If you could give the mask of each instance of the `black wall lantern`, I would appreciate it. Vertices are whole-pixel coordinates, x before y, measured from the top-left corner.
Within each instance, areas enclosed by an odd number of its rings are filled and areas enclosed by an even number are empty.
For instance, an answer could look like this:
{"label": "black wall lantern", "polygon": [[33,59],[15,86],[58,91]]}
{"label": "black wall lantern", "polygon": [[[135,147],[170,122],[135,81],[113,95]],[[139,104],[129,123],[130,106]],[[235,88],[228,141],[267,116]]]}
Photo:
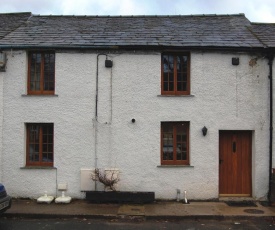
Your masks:
{"label": "black wall lantern", "polygon": [[205,125],[202,129],[203,136],[206,136],[208,128],[207,130],[206,126]]}

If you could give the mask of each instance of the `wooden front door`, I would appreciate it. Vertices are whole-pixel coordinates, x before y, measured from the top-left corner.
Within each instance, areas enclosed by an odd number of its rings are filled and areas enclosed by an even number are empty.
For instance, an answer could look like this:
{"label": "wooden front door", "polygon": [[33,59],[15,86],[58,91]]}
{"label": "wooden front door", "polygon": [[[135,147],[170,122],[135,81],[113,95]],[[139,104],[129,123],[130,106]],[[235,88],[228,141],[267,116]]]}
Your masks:
{"label": "wooden front door", "polygon": [[252,175],[251,171],[252,159],[252,131],[220,131],[219,134],[219,192],[220,196],[252,196]]}

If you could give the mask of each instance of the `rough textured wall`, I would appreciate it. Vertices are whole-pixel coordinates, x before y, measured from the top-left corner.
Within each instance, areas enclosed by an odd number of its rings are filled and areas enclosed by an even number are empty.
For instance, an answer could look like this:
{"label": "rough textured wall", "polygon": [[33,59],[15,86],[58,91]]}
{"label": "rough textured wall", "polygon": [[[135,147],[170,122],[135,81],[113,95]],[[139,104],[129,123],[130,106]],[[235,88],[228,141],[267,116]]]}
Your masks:
{"label": "rough textured wall", "polygon": [[[27,65],[27,54],[22,51],[9,56],[8,69],[4,77],[4,111],[3,164],[3,179],[12,196],[37,197],[45,191],[55,196],[57,183],[68,183],[68,195],[79,198],[84,197],[80,190],[80,168],[106,168],[116,167],[120,169],[119,189],[127,191],[155,191],[156,198],[173,199],[176,195],[176,189],[187,190],[189,199],[209,199],[218,197],[219,171],[219,130],[253,130],[253,197],[260,198],[266,195],[268,183],[268,83],[268,72],[266,60],[259,57],[255,65],[249,65],[256,55],[191,52],[191,97],[160,97],[161,53],[124,53],[108,54],[108,59],[113,60],[113,68],[104,68],[105,56],[99,56],[97,122],[95,118],[96,71],[96,54],[87,53],[57,52],[56,57],[56,96],[22,96],[26,91]],[[25,165],[25,126],[26,122],[53,122],[55,130],[54,169],[22,169]],[[160,121],[190,121],[190,167],[160,167]],[[231,58],[236,56],[240,57],[240,66],[231,65]],[[203,126],[208,127],[208,134],[204,137],[200,131]],[[132,118],[136,119],[135,123],[130,122]]]}
{"label": "rough textured wall", "polygon": [[0,72],[0,184],[2,181],[2,172],[1,168],[3,167],[2,164],[2,155],[3,153],[2,148],[3,132],[2,133],[3,127],[3,78],[5,75],[5,73],[4,72]]}
{"label": "rough textured wall", "polygon": [[[56,96],[25,96],[26,92],[27,64],[27,56],[25,52],[14,52],[13,57],[9,56],[8,70],[5,80],[5,101],[4,110],[5,115],[4,130],[5,134],[4,143],[4,149],[5,153],[3,170],[5,183],[13,196],[28,197],[36,197],[43,194],[45,190],[50,194],[56,195],[56,183],[68,183],[68,193],[74,197],[82,197],[79,187],[80,181],[80,168],[89,165],[89,161],[92,163],[91,157],[93,153],[93,124],[92,119],[94,115],[95,75],[95,55],[73,54],[56,54]],[[25,165],[25,123],[30,122],[54,122],[54,166],[57,169],[22,169]]]}

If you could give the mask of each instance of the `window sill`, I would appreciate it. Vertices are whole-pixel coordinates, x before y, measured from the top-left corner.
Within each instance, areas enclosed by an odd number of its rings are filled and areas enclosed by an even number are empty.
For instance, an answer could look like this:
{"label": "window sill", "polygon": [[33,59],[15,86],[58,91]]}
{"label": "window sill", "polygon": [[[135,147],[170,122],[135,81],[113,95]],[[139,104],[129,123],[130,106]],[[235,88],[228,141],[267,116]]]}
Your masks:
{"label": "window sill", "polygon": [[20,169],[40,169],[53,170],[53,169],[56,170],[57,168],[56,167],[48,166],[26,166],[24,167],[20,167]]}
{"label": "window sill", "polygon": [[56,94],[23,94],[20,96],[25,97],[37,97],[35,96],[41,97],[39,96],[44,97],[58,97],[58,95]]}
{"label": "window sill", "polygon": [[156,167],[161,168],[194,168],[194,166],[188,165],[159,165]]}
{"label": "window sill", "polygon": [[196,95],[157,95],[157,97],[193,97]]}

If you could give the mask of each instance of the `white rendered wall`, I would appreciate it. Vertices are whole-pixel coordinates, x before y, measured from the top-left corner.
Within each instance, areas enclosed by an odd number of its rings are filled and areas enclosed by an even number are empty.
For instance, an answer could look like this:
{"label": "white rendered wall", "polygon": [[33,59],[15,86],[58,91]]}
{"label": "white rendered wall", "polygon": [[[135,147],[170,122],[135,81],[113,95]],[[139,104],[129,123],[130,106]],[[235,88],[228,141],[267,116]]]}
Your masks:
{"label": "white rendered wall", "polygon": [[2,131],[3,129],[3,77],[5,76],[4,72],[0,72],[0,184],[2,181],[2,172],[1,168],[3,167],[2,164],[2,153],[3,155],[2,147],[3,135]]}
{"label": "white rendered wall", "polygon": [[[90,53],[57,52],[56,57],[56,96],[22,96],[26,91],[27,65],[27,54],[22,50],[9,55],[7,71],[4,77],[4,95],[3,156],[2,179],[12,196],[27,197],[38,197],[46,190],[49,194],[56,195],[56,183],[68,183],[68,195],[77,198],[84,198],[80,190],[80,168],[104,168],[120,168],[120,176],[119,189],[126,191],[154,191],[159,199],[175,199],[176,189],[187,190],[189,199],[209,199],[218,197],[219,171],[219,130],[253,130],[253,162],[252,171],[253,197],[260,198],[266,196],[268,185],[268,148],[269,132],[268,67],[266,59],[258,58],[256,65],[250,66],[249,62],[256,55],[191,52],[191,97],[160,97],[161,53],[131,53],[109,54],[108,58],[113,60],[113,69],[104,67],[105,56],[99,56],[98,123],[95,120],[96,70],[96,54]],[[190,121],[190,163],[192,167],[160,167],[160,121]],[[25,124],[29,122],[53,122],[55,131],[54,148],[54,169],[24,169],[25,163]],[[240,66],[231,65],[231,57],[240,57]],[[204,137],[200,131],[203,126],[208,127],[208,134]],[[136,119],[135,123],[130,122],[132,118]]]}

